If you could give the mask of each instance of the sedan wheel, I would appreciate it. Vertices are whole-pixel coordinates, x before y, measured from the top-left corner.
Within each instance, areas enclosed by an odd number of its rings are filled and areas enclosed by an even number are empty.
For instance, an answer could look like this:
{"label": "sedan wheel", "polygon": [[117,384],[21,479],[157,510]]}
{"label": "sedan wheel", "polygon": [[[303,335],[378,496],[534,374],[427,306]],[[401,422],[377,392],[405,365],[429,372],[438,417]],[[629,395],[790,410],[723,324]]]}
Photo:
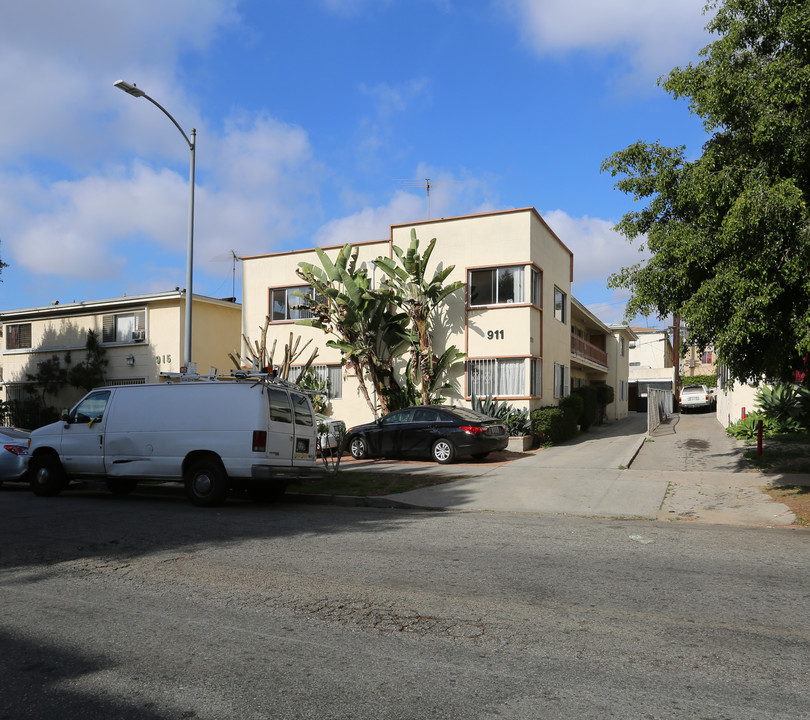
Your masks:
{"label": "sedan wheel", "polygon": [[438,440],[433,444],[432,451],[432,456],[435,461],[441,464],[447,464],[453,461],[455,455],[455,451],[452,444],[449,440],[443,438]]}
{"label": "sedan wheel", "polygon": [[356,436],[351,439],[349,446],[350,452],[353,458],[358,460],[366,458],[368,455],[368,446],[366,440],[360,436]]}

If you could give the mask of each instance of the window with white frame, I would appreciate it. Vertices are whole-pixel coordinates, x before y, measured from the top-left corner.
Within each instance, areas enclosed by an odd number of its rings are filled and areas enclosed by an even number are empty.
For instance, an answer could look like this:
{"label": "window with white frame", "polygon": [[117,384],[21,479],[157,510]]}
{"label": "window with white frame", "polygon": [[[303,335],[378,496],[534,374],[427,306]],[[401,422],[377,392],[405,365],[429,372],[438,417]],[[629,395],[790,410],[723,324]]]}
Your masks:
{"label": "window with white frame", "polygon": [[502,304],[520,303],[524,302],[524,278],[525,270],[524,266],[510,266],[504,267],[474,270],[469,271],[468,281],[469,285],[469,306],[484,306]]}
{"label": "window with white frame", "polygon": [[569,369],[568,367],[558,363],[554,363],[554,398],[562,398],[569,395]]}
{"label": "window with white frame", "polygon": [[626,399],[626,392],[627,382],[623,380],[620,380],[620,400],[623,401]]}
{"label": "window with white frame", "polygon": [[146,338],[145,329],[145,310],[105,315],[102,319],[102,343],[121,343],[144,342]]}
{"label": "window with white frame", "polygon": [[555,285],[554,292],[554,318],[564,323],[567,322],[567,295]]}
{"label": "window with white frame", "polygon": [[270,316],[272,321],[298,320],[313,317],[308,308],[308,298],[312,297],[312,287],[308,285],[282,288],[275,288],[270,290]]}
{"label": "window with white frame", "polygon": [[6,345],[6,349],[10,350],[19,349],[28,349],[32,347],[31,323],[25,323],[23,324],[5,325]]}
{"label": "window with white frame", "polygon": [[330,399],[338,399],[342,398],[342,383],[343,375],[341,365],[314,365],[310,368],[316,380],[326,385],[326,396]]}
{"label": "window with white frame", "polygon": [[467,366],[469,394],[479,397],[493,396],[500,397],[519,397],[525,395],[525,363],[524,358],[509,359],[491,358],[468,360]]}

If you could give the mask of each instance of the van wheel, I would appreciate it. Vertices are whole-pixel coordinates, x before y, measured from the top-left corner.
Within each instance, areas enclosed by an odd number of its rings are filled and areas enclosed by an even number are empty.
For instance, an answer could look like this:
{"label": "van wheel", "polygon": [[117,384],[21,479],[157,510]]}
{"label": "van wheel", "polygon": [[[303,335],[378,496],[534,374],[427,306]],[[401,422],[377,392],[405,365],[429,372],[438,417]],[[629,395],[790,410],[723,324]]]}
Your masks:
{"label": "van wheel", "polygon": [[441,464],[447,464],[452,462],[455,456],[455,451],[453,445],[449,440],[443,438],[438,440],[433,444],[432,451],[432,456],[435,461]]}
{"label": "van wheel", "polygon": [[106,486],[111,493],[118,496],[123,496],[129,494],[134,491],[138,483],[136,479],[127,478],[125,479],[117,478],[115,479],[108,479],[106,482]]}
{"label": "van wheel", "polygon": [[349,449],[353,458],[358,460],[366,458],[368,455],[368,446],[366,440],[362,437],[356,436],[351,439],[349,445]]}
{"label": "van wheel", "polygon": [[186,476],[185,485],[186,495],[195,506],[212,507],[220,505],[225,501],[230,485],[226,472],[219,462],[212,460],[199,460],[192,464]]}
{"label": "van wheel", "polygon": [[50,453],[35,455],[30,462],[29,473],[29,481],[31,489],[37,496],[50,497],[59,494],[67,484],[67,479],[59,459]]}

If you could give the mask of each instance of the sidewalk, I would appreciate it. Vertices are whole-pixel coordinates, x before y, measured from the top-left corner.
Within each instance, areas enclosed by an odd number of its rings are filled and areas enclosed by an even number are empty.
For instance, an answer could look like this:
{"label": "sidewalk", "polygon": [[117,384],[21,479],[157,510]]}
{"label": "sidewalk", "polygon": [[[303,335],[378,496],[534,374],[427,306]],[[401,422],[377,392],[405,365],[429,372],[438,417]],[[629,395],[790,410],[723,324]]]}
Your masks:
{"label": "sidewalk", "polygon": [[[382,460],[345,464],[341,471],[370,470],[384,474],[398,472],[439,474],[462,479],[376,499],[375,504],[461,511],[529,512],[588,516],[633,517],[655,520],[684,520],[696,522],[763,525],[789,525],[796,519],[785,505],[774,502],[758,488],[780,483],[780,479],[746,471],[737,442],[728,436],[713,414],[674,416],[650,438],[646,438],[646,415],[633,413],[627,419],[593,428],[569,443],[528,453],[510,462],[457,463],[444,466],[433,463],[406,463]],[[794,478],[795,482],[810,482],[810,478]]]}

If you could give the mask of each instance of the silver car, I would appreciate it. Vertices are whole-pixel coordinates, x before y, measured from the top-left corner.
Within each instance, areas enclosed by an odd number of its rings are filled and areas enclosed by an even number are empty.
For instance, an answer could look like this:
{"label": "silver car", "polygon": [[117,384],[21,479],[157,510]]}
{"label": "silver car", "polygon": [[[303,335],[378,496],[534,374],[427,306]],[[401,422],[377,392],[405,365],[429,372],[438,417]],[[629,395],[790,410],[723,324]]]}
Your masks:
{"label": "silver car", "polygon": [[1,427],[0,432],[0,485],[5,481],[23,481],[27,470],[29,456],[28,452],[30,433],[27,431],[9,427]]}

